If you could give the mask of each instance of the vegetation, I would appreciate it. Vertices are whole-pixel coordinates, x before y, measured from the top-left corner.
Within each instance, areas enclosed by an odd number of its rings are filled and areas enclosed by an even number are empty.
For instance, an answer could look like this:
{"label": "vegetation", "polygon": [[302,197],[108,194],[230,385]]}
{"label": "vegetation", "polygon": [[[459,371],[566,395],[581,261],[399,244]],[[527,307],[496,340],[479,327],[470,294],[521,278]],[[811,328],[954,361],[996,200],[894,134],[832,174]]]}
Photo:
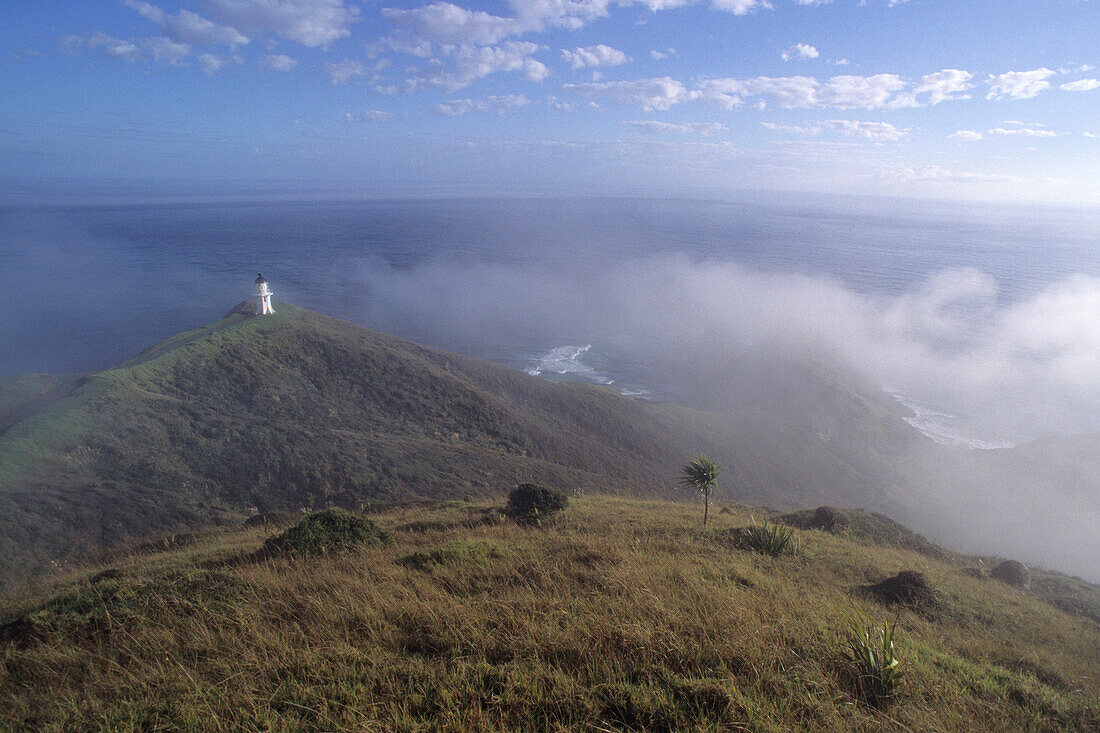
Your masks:
{"label": "vegetation", "polygon": [[946,556],[944,550],[883,514],[859,510],[843,509],[832,506],[821,506],[812,510],[803,510],[787,513],[778,517],[778,522],[802,529],[814,529],[836,534],[845,534],[874,543],[913,550],[932,557],[942,558]]}
{"label": "vegetation", "polygon": [[918,571],[904,570],[878,583],[866,586],[869,595],[887,605],[902,605],[921,612],[931,612],[937,610],[937,599],[934,591],[924,574]]}
{"label": "vegetation", "polygon": [[901,686],[903,670],[896,654],[894,642],[896,624],[885,621],[880,625],[870,622],[863,616],[852,622],[845,653],[858,695],[863,701],[880,706],[893,699]]}
{"label": "vegetation", "polygon": [[211,326],[174,336],[118,367],[81,378],[26,377],[0,380],[0,588],[22,584],[109,550],[182,533],[236,526],[255,514],[302,513],[333,506],[355,511],[380,504],[427,499],[498,499],[522,480],[552,486],[583,486],[590,492],[671,498],[683,457],[702,451],[726,467],[722,481],[736,487],[738,501],[801,506],[826,499],[893,510],[898,496],[912,495],[896,466],[896,455],[916,434],[891,410],[852,392],[856,386],[822,379],[812,371],[798,371],[798,384],[817,385],[827,399],[809,411],[843,427],[834,440],[759,414],[708,403],[706,411],[629,399],[593,385],[554,384],[499,365],[428,348],[282,303],[276,315],[255,319],[236,311]]}
{"label": "vegetation", "polygon": [[243,524],[244,527],[281,526],[288,526],[297,523],[300,519],[302,515],[291,512],[275,510],[276,511],[261,512],[246,519]]}
{"label": "vegetation", "polygon": [[[750,523],[749,510],[733,505],[702,532],[688,505],[591,497],[570,501],[570,519],[534,533],[511,522],[477,522],[492,506],[457,502],[374,508],[369,518],[395,540],[321,556],[294,554],[241,563],[278,530],[259,526],[207,534],[161,553],[133,555],[0,598],[0,730],[55,730],[558,730],[1088,730],[1100,725],[1100,682],[1094,673],[1100,653],[1100,627],[1003,584],[968,578],[953,563],[843,535],[815,535],[812,560],[738,551],[714,536]],[[889,707],[868,705],[849,670],[847,632],[853,615],[881,619],[883,607],[859,589],[868,577],[888,577],[898,567],[920,567],[952,612],[931,618],[898,609],[900,633],[889,637],[905,675]],[[884,650],[879,634],[867,638]]]}
{"label": "vegetation", "polygon": [[792,528],[766,522],[759,524],[754,524],[736,529],[733,534],[735,545],[743,549],[761,553],[774,557],[786,554],[797,555],[801,552],[801,542]]}
{"label": "vegetation", "polygon": [[268,540],[264,546],[264,552],[269,555],[284,554],[322,555],[355,549],[364,545],[385,544],[391,540],[389,534],[375,525],[371,520],[356,516],[338,508],[334,508],[312,514],[299,523],[279,535]]}
{"label": "vegetation", "polygon": [[[431,349],[285,304],[276,315],[259,319],[233,314],[209,328],[171,338],[122,366],[94,374],[0,434],[0,588],[22,583],[108,549],[188,531],[236,525],[258,512],[303,512],[334,505],[353,511],[373,504],[422,499],[499,498],[522,480],[614,493],[663,495],[681,454],[723,432],[707,416],[682,408],[649,405],[589,386],[554,384],[495,364]],[[56,379],[3,379],[0,421],[53,389]]]}
{"label": "vegetation", "polygon": [[722,468],[714,461],[708,458],[705,454],[701,454],[682,467],[681,485],[702,494],[704,498],[704,513],[703,526],[706,527],[709,511],[709,500],[711,491],[718,488],[717,478]]}
{"label": "vegetation", "polygon": [[991,577],[1015,587],[1025,588],[1029,583],[1029,573],[1027,568],[1020,562],[1013,560],[1004,560],[994,567],[990,572]]}
{"label": "vegetation", "polygon": [[567,495],[559,490],[531,483],[522,483],[510,492],[505,509],[505,514],[518,523],[530,525],[539,525],[552,518],[566,508],[569,500]]}

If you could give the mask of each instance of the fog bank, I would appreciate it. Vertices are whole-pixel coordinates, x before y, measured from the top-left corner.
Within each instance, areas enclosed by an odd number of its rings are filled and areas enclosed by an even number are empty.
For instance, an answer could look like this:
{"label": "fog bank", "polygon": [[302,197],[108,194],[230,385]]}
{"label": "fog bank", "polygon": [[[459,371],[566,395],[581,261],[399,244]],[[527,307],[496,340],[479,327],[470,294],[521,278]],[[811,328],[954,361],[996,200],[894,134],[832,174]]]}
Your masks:
{"label": "fog bank", "polygon": [[[799,384],[799,369],[773,369],[775,354],[851,380],[852,389],[876,391],[883,400],[899,395],[898,411],[930,438],[897,456],[915,486],[908,516],[898,518],[948,545],[975,552],[995,553],[1074,572],[1099,581],[1100,553],[1093,538],[1100,519],[1097,440],[1074,452],[1061,449],[965,450],[959,446],[1010,446],[1048,436],[1100,433],[1100,278],[1078,275],[1044,286],[1032,295],[1008,303],[993,277],[974,268],[941,270],[899,295],[862,294],[831,277],[758,271],[733,262],[659,256],[626,260],[596,269],[433,262],[398,270],[379,263],[361,264],[356,276],[367,294],[357,319],[377,327],[475,354],[498,354],[501,344],[526,344],[532,353],[566,345],[591,346],[576,357],[603,359],[596,382],[611,374],[626,374],[613,385],[629,393],[647,379],[656,394],[698,405],[733,406],[737,390],[771,391],[773,409],[792,422],[802,419],[792,402],[818,387]],[[752,376],[745,376],[756,355],[762,358]]]}

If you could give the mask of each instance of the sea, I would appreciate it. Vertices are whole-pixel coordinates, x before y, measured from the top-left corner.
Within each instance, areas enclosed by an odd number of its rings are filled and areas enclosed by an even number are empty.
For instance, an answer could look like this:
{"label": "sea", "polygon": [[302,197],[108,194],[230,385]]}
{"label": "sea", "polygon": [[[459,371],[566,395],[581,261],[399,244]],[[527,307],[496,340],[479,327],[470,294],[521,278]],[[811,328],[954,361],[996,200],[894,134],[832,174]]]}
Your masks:
{"label": "sea", "polygon": [[[262,271],[281,300],[437,346],[497,361],[547,379],[582,379],[643,399],[669,399],[666,344],[690,354],[701,338],[752,341],[768,334],[745,325],[776,319],[775,329],[813,327],[826,338],[843,340],[849,328],[889,348],[936,353],[942,367],[976,350],[996,356],[995,370],[1032,369],[1037,362],[1077,359],[1049,379],[1070,389],[1100,377],[1072,371],[1090,367],[1100,337],[1064,314],[1090,313],[1100,278],[1100,211],[1086,210],[754,193],[737,198],[528,197],[391,199],[344,196],[180,196],[19,203],[0,207],[0,376],[36,372],[63,374],[91,372],[115,365],[161,339],[217,320],[251,293],[253,279]],[[1009,438],[969,427],[959,405],[943,404],[945,390],[904,383],[906,370],[884,371],[881,386],[913,409],[913,424],[940,442],[981,448],[1008,444]],[[996,349],[997,339],[1025,353],[1022,363]],[[994,388],[1012,390],[1008,376]],[[1075,352],[1078,341],[1094,351]]]}

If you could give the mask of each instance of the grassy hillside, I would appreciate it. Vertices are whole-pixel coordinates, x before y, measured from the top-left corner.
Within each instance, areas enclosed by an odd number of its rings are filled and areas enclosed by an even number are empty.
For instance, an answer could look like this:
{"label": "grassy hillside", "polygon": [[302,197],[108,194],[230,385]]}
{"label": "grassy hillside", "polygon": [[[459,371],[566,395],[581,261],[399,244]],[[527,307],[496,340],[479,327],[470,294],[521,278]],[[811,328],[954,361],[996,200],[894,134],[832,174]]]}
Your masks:
{"label": "grassy hillside", "polygon": [[[277,316],[252,318],[239,311],[208,327],[174,337],[116,368],[77,379],[8,381],[0,421],[0,581],[16,584],[84,555],[140,538],[235,522],[256,511],[289,510],[334,504],[351,508],[398,500],[498,496],[521,480],[635,495],[665,496],[684,458],[705,449],[727,467],[722,480],[734,497],[785,507],[830,502],[889,509],[908,495],[887,444],[874,445],[859,436],[893,434],[901,423],[851,394],[832,394],[838,425],[791,425],[752,411],[712,412],[638,402],[594,386],[550,383],[498,365],[421,346],[282,303]],[[876,430],[890,418],[890,429]]]}
{"label": "grassy hillside", "polygon": [[57,378],[44,374],[29,374],[0,378],[0,416],[37,396],[49,391],[57,382]]}
{"label": "grassy hillside", "polygon": [[[501,730],[1094,730],[1100,727],[1100,625],[1044,603],[1029,591],[968,574],[952,559],[857,538],[873,525],[861,521],[856,533],[800,530],[801,553],[777,558],[753,552],[730,540],[752,519],[748,510],[727,506],[704,531],[697,506],[593,497],[573,501],[561,520],[533,530],[504,520],[483,505],[454,503],[376,511],[369,516],[392,541],[323,557],[256,554],[277,528],[260,526],[180,541],[174,549],[123,556],[0,603],[0,727],[33,730]],[[895,620],[901,683],[894,697],[871,704],[861,693],[845,655],[849,624],[860,615],[875,623]],[[920,571],[931,590],[915,605],[889,605],[865,589],[903,570]],[[885,543],[898,538],[886,524]]]}

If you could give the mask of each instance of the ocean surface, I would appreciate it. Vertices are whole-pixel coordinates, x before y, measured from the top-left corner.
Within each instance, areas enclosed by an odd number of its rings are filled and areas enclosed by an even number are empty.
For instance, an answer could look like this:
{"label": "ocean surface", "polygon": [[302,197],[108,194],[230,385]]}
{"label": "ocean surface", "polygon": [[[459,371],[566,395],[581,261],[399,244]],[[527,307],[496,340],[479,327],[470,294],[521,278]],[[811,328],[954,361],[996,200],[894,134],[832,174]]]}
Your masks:
{"label": "ocean surface", "polygon": [[[1023,312],[1030,301],[1059,288],[1091,288],[1100,276],[1100,217],[1097,212],[847,199],[768,199],[758,196],[749,201],[595,198],[277,201],[194,200],[159,203],[19,206],[0,209],[0,374],[88,372],[116,364],[162,338],[216,320],[250,293],[256,273],[262,271],[279,299],[428,343],[484,357],[551,379],[581,379],[610,385],[628,395],[661,399],[665,359],[646,346],[655,336],[642,333],[651,322],[672,342],[711,317],[725,322],[722,308],[741,309],[733,291],[755,282],[767,293],[791,283],[812,283],[833,301],[852,300],[851,310],[882,312],[876,323],[891,323],[893,311],[907,307],[904,318],[955,319],[997,320],[997,314]],[[670,263],[671,278],[691,289],[691,273],[730,267],[737,277],[702,284],[731,305],[676,314],[678,301],[652,273]],[[934,389],[914,398],[909,384],[886,385],[913,405],[921,428],[949,442],[955,407],[932,403]],[[925,340],[945,353],[964,348],[939,332]],[[752,340],[732,326],[717,337]],[[811,295],[805,314],[787,318],[816,318]],[[913,306],[923,296],[931,305]]]}

